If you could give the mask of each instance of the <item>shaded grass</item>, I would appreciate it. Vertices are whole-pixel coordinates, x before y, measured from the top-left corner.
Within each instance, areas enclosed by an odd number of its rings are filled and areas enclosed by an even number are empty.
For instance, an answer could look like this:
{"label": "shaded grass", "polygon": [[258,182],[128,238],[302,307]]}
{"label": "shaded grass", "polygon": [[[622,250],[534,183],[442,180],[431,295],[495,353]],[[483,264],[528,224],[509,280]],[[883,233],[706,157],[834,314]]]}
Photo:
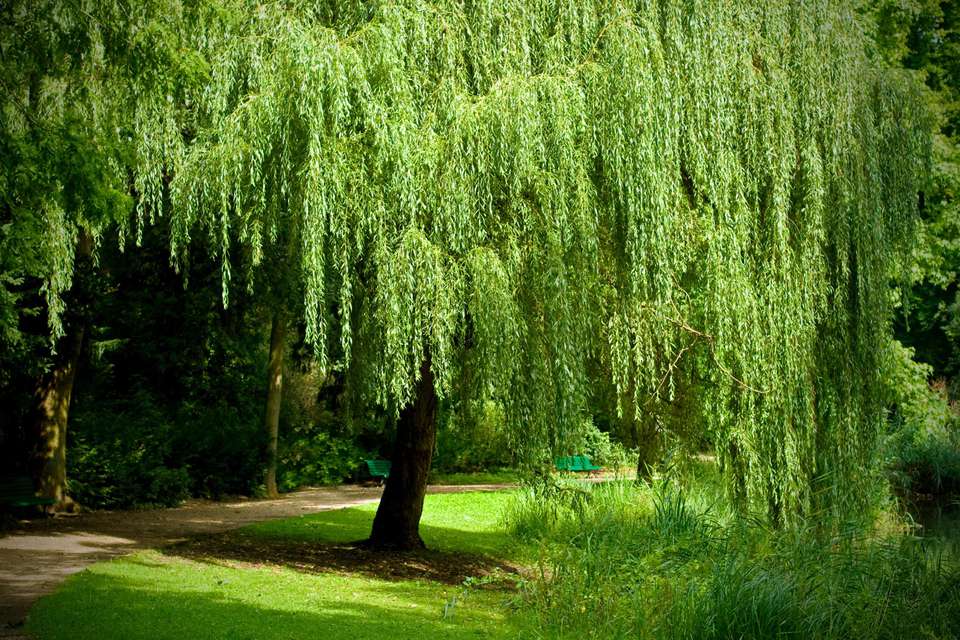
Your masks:
{"label": "shaded grass", "polygon": [[[237,563],[228,558],[177,556],[176,547],[166,552],[150,551],[95,565],[69,579],[56,593],[41,600],[28,618],[27,630],[42,639],[181,638],[345,638],[356,639],[409,638],[515,638],[523,629],[523,618],[511,614],[507,606],[514,594],[502,589],[476,589],[464,599],[463,588],[421,578],[389,580],[345,569],[340,573],[317,573],[270,561]],[[509,497],[503,493],[428,495],[424,515],[424,538],[441,553],[501,553],[510,556],[514,546],[500,524],[500,512]],[[375,506],[371,505],[250,526],[232,534],[252,545],[323,545],[359,539],[367,535]],[[441,611],[454,596],[459,596],[452,617],[443,618]]]}
{"label": "shaded grass", "polygon": [[459,585],[469,578],[480,578],[507,586],[519,578],[521,567],[489,555],[430,549],[415,550],[406,552],[372,549],[363,544],[345,543],[322,543],[231,533],[226,533],[195,538],[165,549],[166,555],[233,566],[259,566],[264,564],[287,567],[302,572],[365,576],[383,580],[412,580],[432,581],[452,585]]}

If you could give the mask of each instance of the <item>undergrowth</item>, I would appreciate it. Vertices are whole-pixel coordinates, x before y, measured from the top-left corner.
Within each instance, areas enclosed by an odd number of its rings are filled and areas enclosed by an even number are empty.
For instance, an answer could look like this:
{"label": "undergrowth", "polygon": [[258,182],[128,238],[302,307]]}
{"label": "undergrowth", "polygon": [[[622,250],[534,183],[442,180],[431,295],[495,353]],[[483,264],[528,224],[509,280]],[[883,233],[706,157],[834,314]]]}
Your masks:
{"label": "undergrowth", "polygon": [[598,485],[550,481],[520,491],[504,517],[511,535],[540,547],[538,573],[522,585],[521,605],[533,612],[540,638],[580,638],[587,631],[594,638],[691,639],[811,638],[816,639],[955,638],[960,630],[960,576],[955,559],[927,541],[915,537],[890,514],[847,523],[813,521],[804,529],[773,531],[759,519],[735,517],[719,485],[707,472],[692,482],[662,481],[652,487],[623,482]]}

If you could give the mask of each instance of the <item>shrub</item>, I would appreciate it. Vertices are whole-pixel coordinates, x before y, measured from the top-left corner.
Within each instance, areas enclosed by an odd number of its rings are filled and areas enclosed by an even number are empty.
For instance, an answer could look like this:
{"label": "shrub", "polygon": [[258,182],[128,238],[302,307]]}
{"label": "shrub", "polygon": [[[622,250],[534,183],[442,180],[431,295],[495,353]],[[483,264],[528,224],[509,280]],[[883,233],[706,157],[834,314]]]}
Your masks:
{"label": "shrub", "polygon": [[293,429],[293,434],[284,438],[285,443],[279,455],[278,482],[282,491],[289,491],[303,486],[337,484],[353,476],[366,455],[350,438],[333,436],[325,431],[322,426],[312,425],[302,425]]}
{"label": "shrub", "polygon": [[255,495],[262,485],[266,445],[266,435],[262,424],[263,414],[259,395],[239,401],[228,399],[209,400],[205,403],[182,403],[176,412],[173,444],[169,460],[171,466],[188,468],[191,480],[191,493],[196,496],[218,499],[226,495]]}
{"label": "shrub", "polygon": [[139,506],[172,506],[193,495],[214,498],[235,494],[252,495],[262,480],[264,437],[259,414],[250,403],[236,404],[224,399],[202,403],[184,402],[174,409],[161,405],[152,393],[143,389],[130,397],[119,401],[79,403],[71,416],[71,427],[68,431],[68,480],[70,493],[82,505],[93,508],[119,508]]}
{"label": "shrub", "polygon": [[588,419],[585,423],[583,431],[583,439],[582,452],[588,456],[594,464],[615,470],[625,467],[635,467],[636,455],[630,451],[619,442],[611,437],[608,432],[601,431],[593,421]]}
{"label": "shrub", "polygon": [[68,434],[71,440],[68,446],[68,481],[70,495],[81,504],[89,508],[122,508],[134,506],[173,506],[190,496],[192,483],[185,467],[170,465],[173,426],[148,400],[140,398],[141,410],[134,415],[118,414],[108,411],[76,411]]}

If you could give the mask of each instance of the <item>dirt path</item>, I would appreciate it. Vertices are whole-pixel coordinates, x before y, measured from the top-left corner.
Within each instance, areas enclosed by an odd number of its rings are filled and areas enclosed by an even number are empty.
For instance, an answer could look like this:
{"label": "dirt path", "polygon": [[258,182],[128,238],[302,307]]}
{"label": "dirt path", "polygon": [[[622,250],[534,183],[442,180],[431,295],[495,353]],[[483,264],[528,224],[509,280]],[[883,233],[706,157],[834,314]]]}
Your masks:
{"label": "dirt path", "polygon": [[[286,494],[277,500],[245,500],[230,502],[191,501],[178,508],[137,511],[93,512],[73,517],[41,519],[21,522],[20,527],[0,537],[0,639],[22,637],[20,628],[31,606],[42,596],[52,592],[71,574],[82,570],[92,563],[141,549],[165,546],[196,535],[222,532],[256,522],[299,515],[379,501],[381,488],[345,485],[336,487],[313,488]],[[507,485],[466,485],[462,486],[431,486],[427,492],[436,493],[502,489]]]}

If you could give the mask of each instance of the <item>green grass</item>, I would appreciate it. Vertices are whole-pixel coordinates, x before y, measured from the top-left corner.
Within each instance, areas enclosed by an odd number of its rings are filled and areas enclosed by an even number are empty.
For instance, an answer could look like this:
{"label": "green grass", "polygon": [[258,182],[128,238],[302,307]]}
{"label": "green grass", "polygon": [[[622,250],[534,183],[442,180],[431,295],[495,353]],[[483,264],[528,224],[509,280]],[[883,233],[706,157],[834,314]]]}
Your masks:
{"label": "green grass", "polygon": [[[514,557],[519,548],[504,529],[502,513],[511,500],[508,492],[470,492],[454,494],[435,494],[427,496],[420,526],[420,533],[428,547],[439,551],[481,553],[504,558]],[[245,535],[301,542],[350,542],[365,539],[369,533],[377,504],[368,504],[353,508],[255,524],[241,530]]]}
{"label": "green grass", "polygon": [[504,468],[477,472],[437,473],[431,473],[429,480],[430,484],[442,485],[500,484],[512,484],[520,482],[520,476],[515,470]]}
{"label": "green grass", "polygon": [[[473,589],[421,579],[385,580],[382,567],[341,565],[337,573],[309,565],[302,550],[365,538],[376,509],[371,505],[252,525],[224,538],[227,547],[210,547],[212,555],[152,551],[97,565],[69,579],[59,591],[41,601],[30,615],[27,630],[42,639],[237,638],[453,639],[482,638],[705,640],[788,638],[845,639],[960,638],[960,576],[956,558],[945,556],[898,530],[895,520],[878,527],[863,521],[854,525],[775,532],[758,522],[736,517],[726,498],[714,465],[698,465],[682,479],[664,480],[656,489],[627,482],[587,483],[566,479],[509,492],[429,495],[420,528],[426,543],[448,562],[451,554],[479,554],[537,566],[518,591]],[[453,618],[443,619],[441,611],[456,596]],[[279,549],[293,555],[270,555],[271,563],[260,562],[263,553]],[[452,559],[459,571],[470,558],[463,555]],[[416,576],[424,575],[424,565],[416,564]],[[235,552],[242,546],[255,556]]]}
{"label": "green grass", "polygon": [[302,574],[285,568],[233,568],[172,558],[152,551],[97,565],[71,578],[61,590],[40,602],[31,614],[27,629],[40,638],[101,639],[119,638],[192,639],[350,638],[355,640],[391,638],[443,638],[512,637],[516,632],[502,604],[503,593],[473,593],[450,621],[441,620],[442,606],[456,589],[445,585],[413,581],[391,582],[362,577]]}
{"label": "green grass", "polygon": [[[41,600],[31,613],[26,629],[41,639],[201,639],[343,638],[347,639],[516,638],[522,629],[522,618],[511,614],[505,604],[512,594],[502,591],[474,590],[459,601],[452,618],[442,619],[442,606],[461,591],[459,587],[421,580],[390,581],[358,575],[315,574],[272,565],[256,566],[200,562],[150,551],[95,565],[69,579],[56,593]],[[510,495],[502,493],[428,495],[421,530],[428,545],[443,551],[512,555],[510,540],[500,524],[500,514]],[[254,525],[241,530],[243,535],[268,540],[316,543],[357,540],[367,536],[375,507],[367,506]]]}

